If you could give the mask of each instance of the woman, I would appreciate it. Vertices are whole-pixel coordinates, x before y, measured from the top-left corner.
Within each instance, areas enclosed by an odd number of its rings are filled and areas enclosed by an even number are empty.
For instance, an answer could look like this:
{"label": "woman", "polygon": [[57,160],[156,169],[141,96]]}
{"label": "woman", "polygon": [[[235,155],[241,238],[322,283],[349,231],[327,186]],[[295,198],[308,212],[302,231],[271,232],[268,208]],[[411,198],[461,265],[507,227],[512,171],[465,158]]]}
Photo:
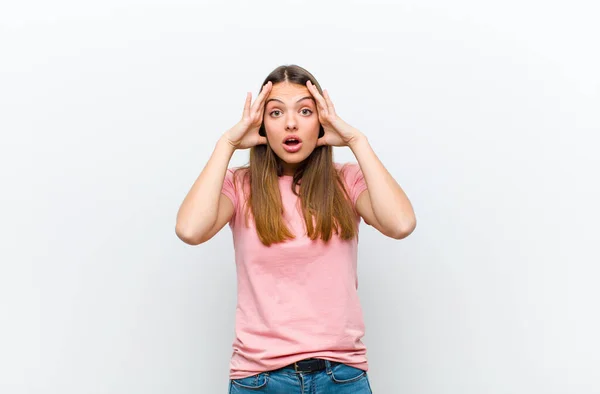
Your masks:
{"label": "woman", "polygon": [[[242,119],[220,138],[211,157],[181,205],[177,218],[176,233],[186,243],[195,245],[208,241],[228,223],[233,233],[238,286],[235,337],[230,365],[229,393],[304,393],[306,389],[313,393],[370,393],[366,348],[361,339],[364,335],[362,312],[357,292],[357,255],[358,227],[361,219],[387,236],[398,239],[408,236],[416,226],[415,214],[407,196],[375,155],[363,133],[344,122],[336,113],[330,97],[307,70],[295,65],[277,67],[265,80],[256,101],[251,106],[251,93],[247,94]],[[348,146],[359,163],[342,165],[333,162],[332,146]],[[235,169],[227,167],[234,150],[248,148],[250,152],[250,165]]]}

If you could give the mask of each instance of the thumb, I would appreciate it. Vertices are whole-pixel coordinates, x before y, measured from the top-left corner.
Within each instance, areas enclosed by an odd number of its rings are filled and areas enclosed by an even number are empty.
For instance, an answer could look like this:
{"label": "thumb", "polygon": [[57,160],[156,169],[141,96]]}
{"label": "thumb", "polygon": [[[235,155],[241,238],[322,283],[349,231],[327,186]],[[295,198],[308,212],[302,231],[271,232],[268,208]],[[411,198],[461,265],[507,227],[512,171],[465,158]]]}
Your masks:
{"label": "thumb", "polygon": [[259,136],[257,141],[257,145],[266,145],[267,143],[268,142],[266,137],[260,136]]}
{"label": "thumb", "polygon": [[317,147],[327,145],[326,141],[325,140],[325,136],[318,138],[317,143]]}

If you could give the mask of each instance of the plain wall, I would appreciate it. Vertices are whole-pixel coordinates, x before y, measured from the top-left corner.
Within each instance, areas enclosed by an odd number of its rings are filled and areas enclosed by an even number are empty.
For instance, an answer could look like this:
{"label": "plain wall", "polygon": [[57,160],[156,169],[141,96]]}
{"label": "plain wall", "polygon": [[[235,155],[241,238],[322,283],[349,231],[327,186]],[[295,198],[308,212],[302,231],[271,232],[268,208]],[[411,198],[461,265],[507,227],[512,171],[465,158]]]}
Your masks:
{"label": "plain wall", "polygon": [[[246,92],[255,98],[266,75],[278,65],[296,63],[310,70],[330,94],[340,117],[366,134],[375,152],[411,199],[419,222],[414,233],[404,240],[389,239],[363,223],[359,245],[359,292],[364,310],[371,383],[375,393],[448,394],[600,394],[598,226],[600,101],[598,3],[591,1],[552,2],[528,0],[493,2],[458,1],[348,2],[263,1],[259,2],[131,1],[80,2],[60,0],[5,2],[0,7],[0,169],[2,189],[0,195],[0,392],[8,394],[226,393],[233,335],[236,291],[233,245],[228,225],[209,242],[193,248],[175,236],[175,217],[180,204],[210,156],[218,138],[240,119]],[[334,148],[336,162],[356,162],[349,148]],[[246,164],[248,150],[235,153],[230,166]]]}

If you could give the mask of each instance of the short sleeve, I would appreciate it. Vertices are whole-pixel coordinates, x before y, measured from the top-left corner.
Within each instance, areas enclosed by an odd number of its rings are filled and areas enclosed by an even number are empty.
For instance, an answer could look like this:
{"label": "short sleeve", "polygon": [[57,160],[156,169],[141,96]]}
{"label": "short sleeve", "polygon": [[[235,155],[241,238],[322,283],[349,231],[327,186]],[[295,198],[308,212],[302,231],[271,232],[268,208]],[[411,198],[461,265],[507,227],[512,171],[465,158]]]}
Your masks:
{"label": "short sleeve", "polygon": [[367,186],[365,182],[363,174],[359,165],[354,163],[349,163],[344,165],[345,169],[344,174],[346,183],[349,188],[349,192],[353,205],[355,206],[359,196],[365,190],[367,190]]}
{"label": "short sleeve", "polygon": [[234,207],[234,216],[237,211],[238,203],[238,199],[234,183],[234,169],[228,167],[224,180],[222,188],[221,193],[227,196],[231,201]]}

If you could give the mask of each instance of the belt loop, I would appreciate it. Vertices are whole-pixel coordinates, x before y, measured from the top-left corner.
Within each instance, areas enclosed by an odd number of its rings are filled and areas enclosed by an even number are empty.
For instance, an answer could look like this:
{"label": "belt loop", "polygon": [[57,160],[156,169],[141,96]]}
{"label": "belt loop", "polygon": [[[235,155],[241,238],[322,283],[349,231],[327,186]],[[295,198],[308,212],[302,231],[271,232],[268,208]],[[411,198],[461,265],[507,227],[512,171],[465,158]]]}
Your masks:
{"label": "belt loop", "polygon": [[329,360],[325,359],[324,361],[325,361],[326,371],[328,374],[331,370],[331,362]]}

